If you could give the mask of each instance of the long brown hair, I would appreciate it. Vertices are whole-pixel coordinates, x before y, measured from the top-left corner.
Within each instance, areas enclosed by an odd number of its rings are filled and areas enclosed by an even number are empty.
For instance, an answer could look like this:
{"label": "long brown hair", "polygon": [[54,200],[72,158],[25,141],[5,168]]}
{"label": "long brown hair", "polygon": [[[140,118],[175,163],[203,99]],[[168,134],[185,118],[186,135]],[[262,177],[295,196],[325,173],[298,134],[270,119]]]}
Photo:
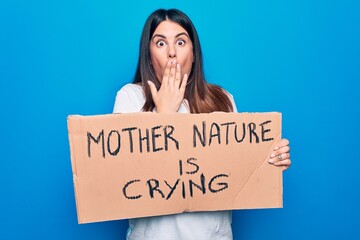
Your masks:
{"label": "long brown hair", "polygon": [[188,101],[191,113],[208,113],[216,111],[231,112],[233,111],[232,104],[226,92],[220,87],[216,85],[207,83],[204,76],[202,55],[200,43],[195,27],[187,15],[176,9],[168,9],[170,10],[159,9],[152,13],[148,18],[144,26],[140,43],[140,49],[138,63],[133,83],[142,85],[143,87],[146,100],[142,111],[152,111],[155,107],[147,80],[152,81],[159,90],[160,86],[160,83],[156,77],[154,70],[151,64],[150,53],[150,47],[149,45],[153,34],[158,25],[163,21],[168,20],[175,22],[184,28],[188,33],[193,45],[193,51],[194,59],[191,72],[189,76],[184,98]]}

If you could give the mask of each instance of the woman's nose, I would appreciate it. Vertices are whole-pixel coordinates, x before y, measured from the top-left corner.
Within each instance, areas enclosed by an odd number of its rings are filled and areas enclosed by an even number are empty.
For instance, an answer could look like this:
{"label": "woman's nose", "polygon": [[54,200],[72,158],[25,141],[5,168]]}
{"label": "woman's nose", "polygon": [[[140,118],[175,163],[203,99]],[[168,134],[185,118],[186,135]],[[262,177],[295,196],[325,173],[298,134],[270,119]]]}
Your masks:
{"label": "woman's nose", "polygon": [[168,53],[168,57],[171,58],[175,58],[176,56],[176,52],[175,47],[170,45],[169,48]]}

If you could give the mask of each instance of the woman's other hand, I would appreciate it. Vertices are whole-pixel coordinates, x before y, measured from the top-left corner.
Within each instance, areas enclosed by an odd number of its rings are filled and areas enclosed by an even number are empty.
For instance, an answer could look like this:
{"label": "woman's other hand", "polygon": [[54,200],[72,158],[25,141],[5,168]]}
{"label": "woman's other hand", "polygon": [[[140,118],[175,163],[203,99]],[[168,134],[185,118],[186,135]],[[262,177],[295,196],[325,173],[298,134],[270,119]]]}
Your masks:
{"label": "woman's other hand", "polygon": [[284,170],[288,169],[290,166],[291,165],[290,154],[289,140],[285,139],[282,139],[274,148],[272,154],[271,152],[269,163],[270,163],[276,166],[283,166],[285,167]]}
{"label": "woman's other hand", "polygon": [[185,73],[181,82],[181,69],[180,65],[175,62],[169,61],[166,66],[161,84],[160,90],[157,90],[155,84],[149,80],[148,82],[152,96],[154,102],[156,107],[156,112],[161,113],[173,113],[178,111],[183,100],[185,92],[188,77]]}

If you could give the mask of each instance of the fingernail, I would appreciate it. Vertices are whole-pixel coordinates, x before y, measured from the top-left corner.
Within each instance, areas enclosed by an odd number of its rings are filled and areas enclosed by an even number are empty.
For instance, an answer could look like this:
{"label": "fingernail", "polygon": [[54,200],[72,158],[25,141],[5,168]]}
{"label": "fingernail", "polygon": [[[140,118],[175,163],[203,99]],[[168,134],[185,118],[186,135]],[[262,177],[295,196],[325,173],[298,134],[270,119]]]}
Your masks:
{"label": "fingernail", "polygon": [[269,156],[272,158],[276,157],[275,156],[275,153],[273,153]]}
{"label": "fingernail", "polygon": [[150,87],[150,81],[148,80],[147,82]]}
{"label": "fingernail", "polygon": [[267,162],[271,163],[274,163],[274,159],[271,159]]}
{"label": "fingernail", "polygon": [[276,146],[275,145],[274,150],[278,150],[279,148],[280,147]]}

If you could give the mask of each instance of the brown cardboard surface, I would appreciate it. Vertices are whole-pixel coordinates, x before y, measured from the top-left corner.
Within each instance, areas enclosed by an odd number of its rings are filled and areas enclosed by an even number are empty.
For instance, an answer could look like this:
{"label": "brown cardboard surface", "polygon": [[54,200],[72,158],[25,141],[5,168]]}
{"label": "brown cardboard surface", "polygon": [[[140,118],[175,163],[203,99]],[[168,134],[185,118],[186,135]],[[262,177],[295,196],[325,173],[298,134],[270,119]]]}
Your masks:
{"label": "brown cardboard surface", "polygon": [[268,163],[269,156],[274,146],[281,138],[281,113],[222,113],[206,114],[168,114],[140,113],[85,116],[73,115],[68,117],[68,128],[76,203],[79,223],[83,223],[179,213],[187,211],[209,211],[239,209],[272,208],[282,207],[282,169]]}

